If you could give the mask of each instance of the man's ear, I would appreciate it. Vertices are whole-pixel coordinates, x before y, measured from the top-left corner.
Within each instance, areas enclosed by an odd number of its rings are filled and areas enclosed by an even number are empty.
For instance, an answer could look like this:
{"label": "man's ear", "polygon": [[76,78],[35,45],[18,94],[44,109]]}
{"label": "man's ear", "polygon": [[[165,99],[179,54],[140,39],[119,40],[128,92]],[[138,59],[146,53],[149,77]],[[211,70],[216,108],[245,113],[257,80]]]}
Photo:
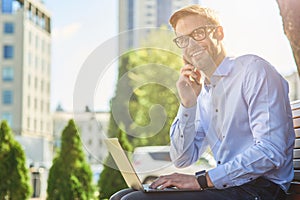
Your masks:
{"label": "man's ear", "polygon": [[224,36],[223,27],[221,26],[217,26],[214,32],[214,38],[218,40],[223,40]]}

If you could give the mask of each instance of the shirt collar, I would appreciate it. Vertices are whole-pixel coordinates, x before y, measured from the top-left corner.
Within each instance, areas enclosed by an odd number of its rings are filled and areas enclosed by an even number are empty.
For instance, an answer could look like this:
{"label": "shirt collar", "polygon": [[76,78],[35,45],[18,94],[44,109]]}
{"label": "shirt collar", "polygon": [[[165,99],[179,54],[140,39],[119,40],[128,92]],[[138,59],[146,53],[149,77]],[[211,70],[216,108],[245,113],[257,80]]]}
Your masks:
{"label": "shirt collar", "polygon": [[233,58],[231,57],[225,57],[221,63],[217,68],[213,74],[210,80],[211,82],[211,84],[216,84],[220,78],[228,76],[231,71],[232,71],[233,63]]}
{"label": "shirt collar", "polygon": [[231,57],[225,57],[221,63],[217,68],[213,74],[212,76],[229,76],[227,75],[231,72],[233,64],[233,58]]}

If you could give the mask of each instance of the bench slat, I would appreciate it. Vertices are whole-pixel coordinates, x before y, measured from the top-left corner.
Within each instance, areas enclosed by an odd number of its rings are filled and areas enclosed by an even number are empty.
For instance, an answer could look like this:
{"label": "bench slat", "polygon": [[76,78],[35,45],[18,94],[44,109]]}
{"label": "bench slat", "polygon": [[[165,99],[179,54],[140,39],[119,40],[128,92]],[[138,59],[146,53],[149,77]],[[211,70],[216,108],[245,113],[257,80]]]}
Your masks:
{"label": "bench slat", "polygon": [[300,181],[300,170],[294,170],[294,179],[292,180],[296,181]]}
{"label": "bench slat", "polygon": [[300,118],[294,118],[293,120],[295,130],[297,128],[300,128]]}
{"label": "bench slat", "polygon": [[293,159],[293,163],[294,169],[300,169],[300,159]]}
{"label": "bench slat", "polygon": [[300,129],[298,128],[299,129],[295,129],[295,134],[296,138],[299,138],[300,136]]}
{"label": "bench slat", "polygon": [[294,148],[300,148],[300,138],[296,138],[295,141]]}
{"label": "bench slat", "polygon": [[294,126],[295,134],[296,137],[294,147],[293,153],[294,159],[293,158],[294,174],[294,178],[289,189],[288,194],[287,200],[295,200],[300,199],[300,100],[296,100],[298,101],[291,102],[292,113]]}
{"label": "bench slat", "polygon": [[300,108],[297,109],[293,110],[292,109],[292,114],[293,118],[299,118],[300,116]]}
{"label": "bench slat", "polygon": [[295,101],[291,102],[291,109],[293,110],[299,108],[300,108],[300,101],[298,100],[299,101]]}
{"label": "bench slat", "polygon": [[294,159],[300,158],[300,149],[294,149],[293,154]]}

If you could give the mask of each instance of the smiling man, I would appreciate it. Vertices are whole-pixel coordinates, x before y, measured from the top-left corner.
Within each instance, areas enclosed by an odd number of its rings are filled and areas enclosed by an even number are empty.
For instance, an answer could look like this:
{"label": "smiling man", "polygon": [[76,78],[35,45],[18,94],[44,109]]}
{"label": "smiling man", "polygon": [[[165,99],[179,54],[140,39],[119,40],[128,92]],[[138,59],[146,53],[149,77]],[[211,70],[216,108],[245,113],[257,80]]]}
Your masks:
{"label": "smiling man", "polygon": [[288,95],[288,84],[272,65],[265,60],[255,55],[246,55],[238,57],[227,57],[223,42],[224,34],[223,29],[214,11],[197,5],[191,5],[175,12],[170,18],[170,22],[176,33],[175,43],[181,48],[185,65],[181,69],[177,87],[181,102],[177,115],[170,129],[171,151],[171,157],[174,164],[178,167],[186,167],[197,161],[208,146],[217,162],[217,167],[206,172],[195,172],[195,176],[176,173],[160,177],[151,184],[151,188],[160,188],[175,187],[179,189],[189,189],[194,191],[188,192],[173,192],[148,194],[138,191],[125,191],[117,198],[126,199],[183,199],[228,200],[263,199],[269,200],[273,199],[280,200],[285,199],[285,194],[293,177],[293,166],[292,159],[293,155],[294,133],[291,110]]}

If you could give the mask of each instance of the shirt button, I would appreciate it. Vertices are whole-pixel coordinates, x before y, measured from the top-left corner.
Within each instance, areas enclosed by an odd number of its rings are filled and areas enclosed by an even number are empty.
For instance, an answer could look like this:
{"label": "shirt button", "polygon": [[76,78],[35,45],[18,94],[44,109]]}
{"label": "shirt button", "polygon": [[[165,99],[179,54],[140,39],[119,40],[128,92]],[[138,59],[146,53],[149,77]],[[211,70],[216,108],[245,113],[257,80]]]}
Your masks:
{"label": "shirt button", "polygon": [[221,164],[221,161],[216,162],[219,164]]}
{"label": "shirt button", "polygon": [[218,109],[214,110],[217,112],[218,112]]}
{"label": "shirt button", "polygon": [[228,186],[226,185],[225,183],[223,186],[224,188]]}
{"label": "shirt button", "polygon": [[183,138],[183,135],[180,135],[181,138]]}
{"label": "shirt button", "polygon": [[188,117],[188,114],[184,114],[185,117]]}

